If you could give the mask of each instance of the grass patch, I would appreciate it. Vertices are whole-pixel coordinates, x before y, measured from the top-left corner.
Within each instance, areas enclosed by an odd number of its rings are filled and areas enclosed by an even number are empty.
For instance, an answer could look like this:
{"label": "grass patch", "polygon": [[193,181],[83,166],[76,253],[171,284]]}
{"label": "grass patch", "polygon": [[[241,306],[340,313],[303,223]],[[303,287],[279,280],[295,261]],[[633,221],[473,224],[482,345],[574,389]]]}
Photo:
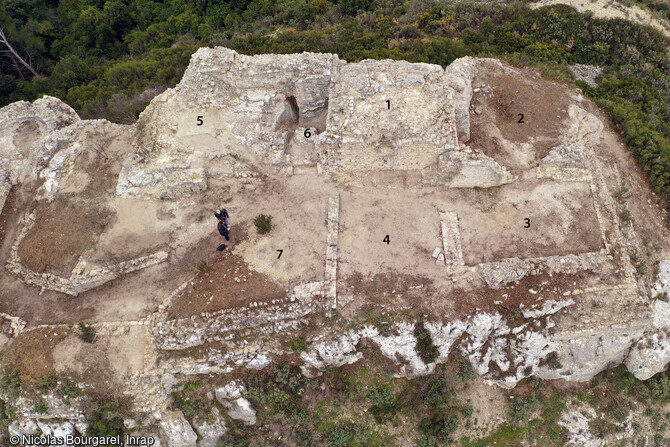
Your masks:
{"label": "grass patch", "polygon": [[301,338],[294,338],[290,341],[289,346],[290,350],[294,352],[303,352],[307,350],[307,343]]}

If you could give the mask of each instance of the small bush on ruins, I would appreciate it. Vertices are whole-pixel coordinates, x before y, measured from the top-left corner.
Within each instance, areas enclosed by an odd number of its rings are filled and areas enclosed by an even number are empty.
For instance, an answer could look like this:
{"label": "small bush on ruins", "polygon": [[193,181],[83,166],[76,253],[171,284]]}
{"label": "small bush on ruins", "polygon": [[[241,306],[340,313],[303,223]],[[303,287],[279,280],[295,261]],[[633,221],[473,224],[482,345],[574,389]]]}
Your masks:
{"label": "small bush on ruins", "polygon": [[474,368],[468,360],[461,358],[455,358],[456,366],[456,377],[458,381],[463,382],[469,382],[474,380],[477,378],[477,374]]}
{"label": "small bush on ruins", "polygon": [[436,447],[437,445],[436,441],[433,437],[425,436],[421,436],[423,437],[419,438],[415,445],[415,447]]}
{"label": "small bush on ruins", "polygon": [[58,386],[58,379],[55,375],[51,374],[51,375],[44,376],[38,379],[35,383],[35,388],[40,391],[45,392],[53,390]]}
{"label": "small bush on ruins", "polygon": [[95,329],[90,325],[80,322],[78,326],[79,328],[79,332],[78,337],[84,342],[89,343],[93,343],[96,333]]}
{"label": "small bush on ruins", "polygon": [[307,343],[301,338],[295,338],[290,341],[289,347],[292,351],[297,352],[302,352],[307,350]]}
{"label": "small bush on ruins", "polygon": [[415,325],[414,334],[417,340],[415,348],[420,358],[427,364],[434,362],[439,355],[439,351],[433,343],[430,332],[425,327],[422,320]]}
{"label": "small bush on ruins", "polygon": [[64,378],[61,382],[57,390],[57,394],[64,398],[67,401],[71,397],[78,397],[81,393],[80,389],[75,382],[68,378]]}
{"label": "small bush on ruins", "polygon": [[202,381],[198,378],[195,378],[175,388],[171,395],[172,401],[170,407],[171,409],[181,411],[187,419],[191,420],[197,415],[201,415],[206,412],[209,405],[208,401],[198,391],[203,385]]}
{"label": "small bush on ruins", "polygon": [[272,215],[259,214],[254,220],[254,224],[256,228],[258,234],[265,234],[271,231],[273,227],[272,222]]}
{"label": "small bush on ruins", "polygon": [[456,415],[452,415],[450,411],[447,410],[443,411],[437,412],[430,417],[425,418],[420,421],[419,426],[420,430],[426,434],[442,438],[446,438],[447,437],[456,431],[458,424]]}
{"label": "small bush on ruins", "polygon": [[437,375],[431,375],[422,391],[423,408],[440,408],[448,404],[454,392],[448,386],[445,378]]}
{"label": "small bush on ruins", "polygon": [[0,399],[0,427],[6,428],[14,422],[14,417],[15,415],[13,410],[4,400]]}
{"label": "small bush on ruins", "polygon": [[87,415],[86,419],[89,425],[86,431],[86,436],[122,436],[124,432],[124,427],[123,420],[121,416],[121,409],[119,403],[112,401],[98,403],[91,412]]}
{"label": "small bush on ruins", "polygon": [[622,182],[618,189],[616,190],[614,195],[616,199],[622,201],[626,201],[630,199],[633,195],[629,188],[628,187],[625,182]]}

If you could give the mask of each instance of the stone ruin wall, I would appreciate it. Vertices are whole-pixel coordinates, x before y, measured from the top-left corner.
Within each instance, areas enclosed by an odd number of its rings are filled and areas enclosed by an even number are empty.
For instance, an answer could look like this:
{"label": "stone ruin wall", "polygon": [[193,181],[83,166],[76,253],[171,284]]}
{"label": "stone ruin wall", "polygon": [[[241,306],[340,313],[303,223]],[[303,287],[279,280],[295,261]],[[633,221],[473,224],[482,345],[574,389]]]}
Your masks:
{"label": "stone ruin wall", "polygon": [[451,91],[446,83],[444,70],[436,65],[389,61],[375,61],[367,60],[360,63],[343,65],[338,78],[332,80],[326,136],[322,145],[327,156],[327,164],[334,168],[349,171],[374,170],[402,170],[421,169],[436,165],[440,154],[448,150],[455,150],[457,146],[454,112]]}
{"label": "stone ruin wall", "polygon": [[[313,54],[244,56],[224,48],[204,48],[196,51],[180,85],[156,97],[140,117],[136,126],[136,145],[134,157],[127,161],[120,176],[117,192],[122,196],[153,195],[168,189],[179,195],[187,195],[206,188],[206,178],[236,177],[236,172],[218,160],[225,155],[260,157],[264,163],[277,166],[320,166],[320,171],[417,170],[437,166],[440,154],[458,149],[456,118],[451,85],[446,71],[437,65],[413,64],[402,61],[365,61],[358,63],[348,63],[331,54]],[[185,185],[184,179],[199,179],[191,185]]]}

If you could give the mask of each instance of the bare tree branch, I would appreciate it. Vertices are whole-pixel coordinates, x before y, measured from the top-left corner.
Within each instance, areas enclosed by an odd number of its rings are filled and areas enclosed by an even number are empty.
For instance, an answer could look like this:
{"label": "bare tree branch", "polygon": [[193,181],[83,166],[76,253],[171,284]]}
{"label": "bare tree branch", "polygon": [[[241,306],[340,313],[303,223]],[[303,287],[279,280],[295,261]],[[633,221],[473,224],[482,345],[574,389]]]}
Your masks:
{"label": "bare tree branch", "polygon": [[38,74],[29,63],[28,63],[16,52],[7,39],[4,33],[4,30],[0,29],[0,43],[4,44],[14,57],[14,59],[21,63],[24,67],[28,69],[34,76],[38,76]]}
{"label": "bare tree branch", "polygon": [[11,60],[12,64],[18,73],[21,78],[21,79],[25,81],[25,77],[20,67],[19,67],[15,58],[11,57]]}

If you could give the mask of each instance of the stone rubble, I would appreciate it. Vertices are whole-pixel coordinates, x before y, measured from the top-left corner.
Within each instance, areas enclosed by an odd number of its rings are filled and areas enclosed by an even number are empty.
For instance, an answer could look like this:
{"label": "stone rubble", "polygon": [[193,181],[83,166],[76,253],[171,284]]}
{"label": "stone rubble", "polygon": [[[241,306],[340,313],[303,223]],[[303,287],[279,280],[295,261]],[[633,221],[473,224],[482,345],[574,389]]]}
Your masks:
{"label": "stone rubble", "polygon": [[602,72],[603,68],[598,66],[581,64],[574,64],[569,66],[574,74],[576,79],[584,81],[592,87],[597,87],[597,83],[595,80]]}
{"label": "stone rubble", "polygon": [[167,447],[196,447],[197,435],[181,411],[164,411],[159,419],[162,433],[167,442]]}
{"label": "stone rubble", "polygon": [[216,399],[226,408],[228,416],[235,420],[239,420],[248,425],[256,425],[256,412],[251,406],[250,402],[243,396],[247,391],[245,386],[235,382],[231,382],[225,386],[215,390]]}
{"label": "stone rubble", "polygon": [[605,441],[595,436],[591,431],[589,424],[590,421],[596,418],[596,413],[594,409],[586,405],[581,405],[577,406],[569,406],[562,414],[558,424],[567,429],[568,433],[568,439],[565,445],[572,447],[600,447],[604,445]]}

